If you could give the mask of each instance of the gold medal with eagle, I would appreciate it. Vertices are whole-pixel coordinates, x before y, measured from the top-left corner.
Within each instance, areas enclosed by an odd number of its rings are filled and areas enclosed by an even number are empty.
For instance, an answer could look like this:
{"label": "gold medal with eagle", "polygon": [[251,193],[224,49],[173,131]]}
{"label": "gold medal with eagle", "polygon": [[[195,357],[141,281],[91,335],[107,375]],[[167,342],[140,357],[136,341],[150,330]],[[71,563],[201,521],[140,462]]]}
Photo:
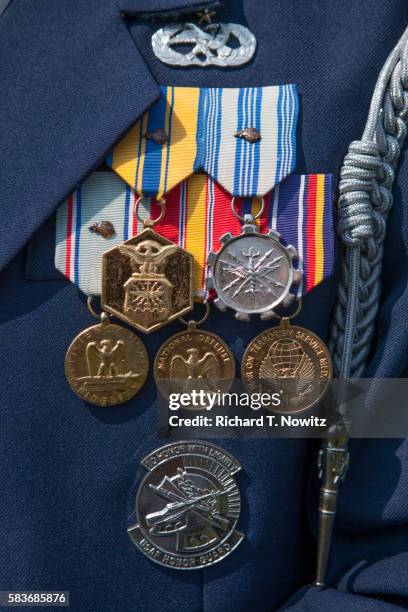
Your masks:
{"label": "gold medal with eagle", "polygon": [[65,370],[67,379],[73,391],[82,399],[96,405],[103,406],[111,406],[123,403],[132,398],[142,387],[146,379],[148,371],[148,355],[142,342],[135,334],[124,328],[110,323],[108,315],[103,312],[101,316],[101,323],[84,330],[73,340],[67,352],[65,362]]}
{"label": "gold medal with eagle", "polygon": [[[235,362],[233,354],[228,346],[218,335],[198,328],[198,325],[205,321],[209,312],[209,307],[207,302],[205,316],[199,322],[193,321],[186,322],[187,330],[176,334],[169,338],[159,349],[155,359],[153,371],[157,387],[164,397],[168,398],[171,393],[186,393],[190,394],[194,391],[215,392],[220,391],[225,393],[231,388],[235,375]],[[184,406],[188,409],[194,407]]]}
{"label": "gold medal with eagle", "polygon": [[189,311],[193,308],[193,273],[194,259],[192,255],[154,230],[154,225],[163,218],[165,210],[165,201],[161,200],[161,213],[158,219],[145,221],[143,232],[103,253],[101,302],[103,309],[146,334],[152,332]]}

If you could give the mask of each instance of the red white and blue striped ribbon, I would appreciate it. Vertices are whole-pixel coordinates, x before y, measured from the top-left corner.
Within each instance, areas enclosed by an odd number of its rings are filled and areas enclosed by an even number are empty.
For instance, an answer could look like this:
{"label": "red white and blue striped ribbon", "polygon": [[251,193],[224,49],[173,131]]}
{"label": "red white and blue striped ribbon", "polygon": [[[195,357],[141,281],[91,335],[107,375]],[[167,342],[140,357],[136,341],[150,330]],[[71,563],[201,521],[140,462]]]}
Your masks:
{"label": "red white and blue striped ribbon", "polygon": [[[144,200],[139,208],[140,219],[134,216],[134,203],[138,196],[129,186],[112,172],[98,172],[92,174],[58,210],[56,235],[57,239],[55,262],[57,268],[86,294],[96,295],[100,293],[102,255],[105,251],[139,233],[143,228],[143,218],[159,216],[160,208],[156,201]],[[303,281],[298,294],[306,294],[332,274],[334,265],[333,192],[332,175],[324,174],[307,175],[290,175],[271,192],[265,196],[264,212],[258,221],[261,231],[265,232],[270,228],[276,229],[286,243],[291,243],[297,248],[303,273]],[[205,264],[209,251],[219,249],[219,237],[228,231],[239,235],[242,225],[230,210],[231,195],[218,183],[208,175],[199,173],[191,176],[168,193],[165,217],[155,228],[159,233],[191,252],[195,258],[195,295],[205,299]],[[92,224],[101,221],[110,221],[114,226],[116,234],[108,240],[88,229]],[[260,201],[252,198],[238,198],[235,205],[239,213],[256,212]]]}

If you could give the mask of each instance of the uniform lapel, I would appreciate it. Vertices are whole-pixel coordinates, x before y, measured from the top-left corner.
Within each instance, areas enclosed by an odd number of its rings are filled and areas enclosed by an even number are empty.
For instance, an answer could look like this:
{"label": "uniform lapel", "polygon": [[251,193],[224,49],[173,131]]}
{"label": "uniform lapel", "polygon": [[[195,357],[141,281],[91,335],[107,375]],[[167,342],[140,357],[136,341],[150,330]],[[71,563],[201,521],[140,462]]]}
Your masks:
{"label": "uniform lapel", "polygon": [[10,3],[11,0],[0,0],[0,15],[2,14]]}
{"label": "uniform lapel", "polygon": [[[11,259],[52,212],[103,159],[110,148],[128,131],[131,126],[160,96],[160,90],[135,45],[120,14],[121,7],[116,0],[66,0],[59,2],[52,0],[14,0],[0,19],[0,77],[2,102],[0,106],[0,230],[0,269]],[[171,12],[198,7],[197,0],[150,0],[130,4],[143,10]],[[200,0],[200,8],[214,3]]]}
{"label": "uniform lapel", "polygon": [[1,225],[0,267],[10,260],[51,213],[104,157],[109,149],[160,95],[160,89],[144,63],[120,16],[119,8],[114,0],[66,0],[59,2],[52,0],[14,0],[0,20],[0,77],[2,102],[0,106],[0,221]]}

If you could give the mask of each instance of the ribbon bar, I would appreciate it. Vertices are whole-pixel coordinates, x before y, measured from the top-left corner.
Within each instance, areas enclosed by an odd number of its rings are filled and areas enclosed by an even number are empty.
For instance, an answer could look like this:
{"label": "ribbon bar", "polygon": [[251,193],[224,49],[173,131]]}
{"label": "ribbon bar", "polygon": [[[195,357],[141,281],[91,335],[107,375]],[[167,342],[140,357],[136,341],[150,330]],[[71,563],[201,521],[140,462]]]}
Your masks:
{"label": "ribbon bar", "polygon": [[[55,263],[57,268],[86,294],[99,295],[101,287],[101,265],[102,255],[105,251],[139,233],[143,228],[143,218],[157,218],[161,207],[154,201],[144,201],[139,208],[140,220],[134,216],[134,204],[137,194],[112,172],[98,172],[92,174],[57,211],[57,233]],[[334,237],[332,207],[333,195],[332,175],[319,174],[307,175],[291,175],[272,192],[265,196],[265,209],[259,221],[261,231],[265,232],[270,228],[277,230],[286,242],[294,245],[299,253],[300,260],[299,265],[303,271],[303,281],[298,294],[306,294],[333,273],[334,257]],[[230,209],[231,197],[221,186],[206,174],[195,174],[168,193],[166,211],[163,220],[154,227],[160,234],[191,252],[195,258],[195,294],[197,298],[206,298],[205,285],[205,263],[209,252],[220,247],[219,238],[228,231],[239,235],[242,226]],[[108,220],[114,227],[115,235],[108,239],[88,229],[93,225]],[[236,209],[242,214],[258,210],[259,200],[241,198],[236,201]]]}
{"label": "ribbon bar", "polygon": [[[202,169],[231,194],[237,197],[264,196],[294,170],[296,158],[296,128],[298,112],[298,97],[296,84],[266,87],[216,88],[162,87],[162,98],[150,109],[115,148],[106,161],[139,195],[160,199],[182,181]],[[236,135],[249,128],[254,128],[261,138],[252,142]],[[162,138],[159,143],[151,137],[159,131]]]}

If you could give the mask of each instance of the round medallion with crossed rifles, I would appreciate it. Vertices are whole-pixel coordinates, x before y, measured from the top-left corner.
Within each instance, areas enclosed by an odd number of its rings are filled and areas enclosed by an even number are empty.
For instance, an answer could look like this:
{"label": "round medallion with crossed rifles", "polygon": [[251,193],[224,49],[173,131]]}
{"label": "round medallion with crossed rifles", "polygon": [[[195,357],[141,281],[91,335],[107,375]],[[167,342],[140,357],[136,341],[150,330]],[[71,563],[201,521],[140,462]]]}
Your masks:
{"label": "round medallion with crossed rifles", "polygon": [[129,535],[138,548],[152,560],[160,564],[177,569],[198,569],[220,561],[235,549],[244,537],[236,528],[240,512],[240,493],[233,475],[241,469],[236,459],[217,446],[199,441],[187,441],[170,444],[154,451],[141,462],[149,471],[140,484],[136,495],[135,514],[137,523],[128,529]]}

